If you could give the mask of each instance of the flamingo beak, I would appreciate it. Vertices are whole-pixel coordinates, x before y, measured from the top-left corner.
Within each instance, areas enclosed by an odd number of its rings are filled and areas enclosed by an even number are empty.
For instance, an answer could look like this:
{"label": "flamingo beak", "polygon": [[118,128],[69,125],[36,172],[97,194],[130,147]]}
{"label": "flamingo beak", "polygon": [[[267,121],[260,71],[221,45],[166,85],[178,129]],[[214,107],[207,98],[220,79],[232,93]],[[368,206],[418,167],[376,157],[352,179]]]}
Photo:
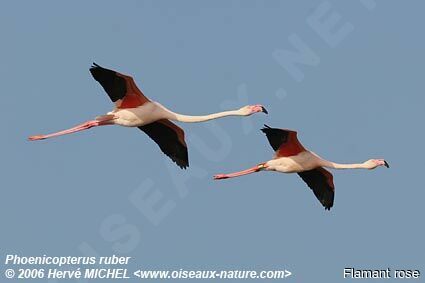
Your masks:
{"label": "flamingo beak", "polygon": [[268,114],[268,113],[267,109],[263,106],[261,106],[262,110],[263,113]]}
{"label": "flamingo beak", "polygon": [[389,165],[387,161],[385,159],[384,162],[384,166],[388,168],[389,168]]}

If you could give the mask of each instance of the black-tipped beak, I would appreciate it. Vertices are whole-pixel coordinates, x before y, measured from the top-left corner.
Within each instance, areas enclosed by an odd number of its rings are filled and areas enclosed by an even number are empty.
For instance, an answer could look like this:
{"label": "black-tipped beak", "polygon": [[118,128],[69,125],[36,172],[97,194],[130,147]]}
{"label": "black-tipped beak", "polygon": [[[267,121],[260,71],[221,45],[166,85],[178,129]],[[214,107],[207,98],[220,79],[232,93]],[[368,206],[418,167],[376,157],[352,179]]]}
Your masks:
{"label": "black-tipped beak", "polygon": [[268,114],[268,113],[267,109],[263,106],[262,107],[262,112],[266,114]]}
{"label": "black-tipped beak", "polygon": [[389,168],[389,166],[388,162],[384,160],[384,166],[388,168]]}

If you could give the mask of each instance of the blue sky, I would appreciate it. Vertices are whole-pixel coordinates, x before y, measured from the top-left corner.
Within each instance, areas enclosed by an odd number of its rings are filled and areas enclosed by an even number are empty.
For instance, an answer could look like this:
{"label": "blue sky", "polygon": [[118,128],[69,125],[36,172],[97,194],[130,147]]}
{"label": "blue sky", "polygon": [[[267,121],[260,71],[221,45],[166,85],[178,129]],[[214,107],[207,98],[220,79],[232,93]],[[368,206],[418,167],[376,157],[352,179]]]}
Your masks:
{"label": "blue sky", "polygon": [[[70,2],[44,1],[10,1],[0,4],[2,120],[1,159],[3,196],[0,200],[2,219],[1,249],[3,253],[68,255],[121,254],[133,257],[130,268],[175,269],[287,269],[292,271],[294,282],[328,281],[340,283],[343,267],[423,269],[424,208],[423,169],[424,79],[423,3],[419,1],[353,1],[341,3],[337,1],[77,1]],[[271,114],[245,118],[229,118],[201,124],[180,124],[186,132],[191,167],[184,172],[169,161],[149,138],[136,129],[108,127],[37,143],[26,142],[26,136],[63,129],[109,111],[113,105],[87,71],[92,62],[132,75],[146,95],[176,112],[187,114],[204,114],[256,103],[264,104]],[[324,157],[339,162],[359,162],[376,157],[386,157],[392,168],[372,171],[333,171],[336,190],[335,207],[329,212],[325,211],[297,175],[264,173],[218,182],[211,180],[214,174],[242,169],[271,158],[273,152],[260,130],[264,122],[273,127],[296,129],[304,145]],[[329,36],[316,30],[322,21],[337,13],[340,17]],[[289,68],[285,60],[302,60]],[[159,199],[152,209],[148,201],[151,197]],[[304,49],[303,57],[297,57],[299,47]]]}

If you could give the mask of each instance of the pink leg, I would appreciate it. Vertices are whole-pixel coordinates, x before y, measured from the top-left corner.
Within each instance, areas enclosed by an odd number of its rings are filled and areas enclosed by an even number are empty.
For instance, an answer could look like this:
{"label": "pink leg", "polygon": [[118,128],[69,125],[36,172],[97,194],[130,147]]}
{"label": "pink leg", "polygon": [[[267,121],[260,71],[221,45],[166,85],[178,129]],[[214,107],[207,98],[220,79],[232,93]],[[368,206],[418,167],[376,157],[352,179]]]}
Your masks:
{"label": "pink leg", "polygon": [[33,141],[37,140],[41,140],[53,137],[70,134],[73,133],[80,131],[86,130],[91,128],[94,127],[105,125],[109,125],[110,124],[108,121],[104,121],[92,120],[81,124],[69,129],[50,134],[44,135],[40,135],[30,136],[27,140]]}
{"label": "pink leg", "polygon": [[266,168],[265,164],[263,163],[261,163],[261,164],[245,170],[233,173],[227,174],[218,174],[214,176],[214,179],[217,180],[231,178],[237,177],[253,173],[258,172]]}

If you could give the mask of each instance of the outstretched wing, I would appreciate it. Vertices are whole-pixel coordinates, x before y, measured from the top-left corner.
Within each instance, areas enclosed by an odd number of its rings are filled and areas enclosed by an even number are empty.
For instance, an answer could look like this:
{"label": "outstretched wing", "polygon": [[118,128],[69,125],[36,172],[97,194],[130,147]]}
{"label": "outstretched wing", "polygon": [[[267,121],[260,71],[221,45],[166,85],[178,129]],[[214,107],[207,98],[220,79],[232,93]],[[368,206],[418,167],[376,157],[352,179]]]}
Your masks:
{"label": "outstretched wing", "polygon": [[186,169],[189,165],[188,152],[184,136],[184,131],[179,127],[168,120],[162,119],[164,120],[159,120],[150,124],[145,125],[138,128],[147,134],[150,138],[156,142],[164,154],[165,154],[181,168]]}
{"label": "outstretched wing", "polygon": [[112,101],[115,103],[117,108],[135,108],[144,104],[149,101],[144,95],[138,88],[135,83],[132,77],[118,73],[118,72],[104,68],[100,66],[93,62],[93,66],[89,69],[94,79],[99,82]]}
{"label": "outstretched wing", "polygon": [[265,124],[264,127],[261,131],[266,134],[268,140],[273,149],[276,153],[275,157],[286,157],[296,155],[301,152],[305,150],[297,138],[297,132],[292,130],[272,128]]}
{"label": "outstretched wing", "polygon": [[330,172],[323,168],[319,167],[311,170],[298,173],[298,174],[303,180],[312,190],[317,198],[325,208],[325,209],[329,210],[333,206],[334,200],[334,196],[335,190],[333,182],[333,176]]}

